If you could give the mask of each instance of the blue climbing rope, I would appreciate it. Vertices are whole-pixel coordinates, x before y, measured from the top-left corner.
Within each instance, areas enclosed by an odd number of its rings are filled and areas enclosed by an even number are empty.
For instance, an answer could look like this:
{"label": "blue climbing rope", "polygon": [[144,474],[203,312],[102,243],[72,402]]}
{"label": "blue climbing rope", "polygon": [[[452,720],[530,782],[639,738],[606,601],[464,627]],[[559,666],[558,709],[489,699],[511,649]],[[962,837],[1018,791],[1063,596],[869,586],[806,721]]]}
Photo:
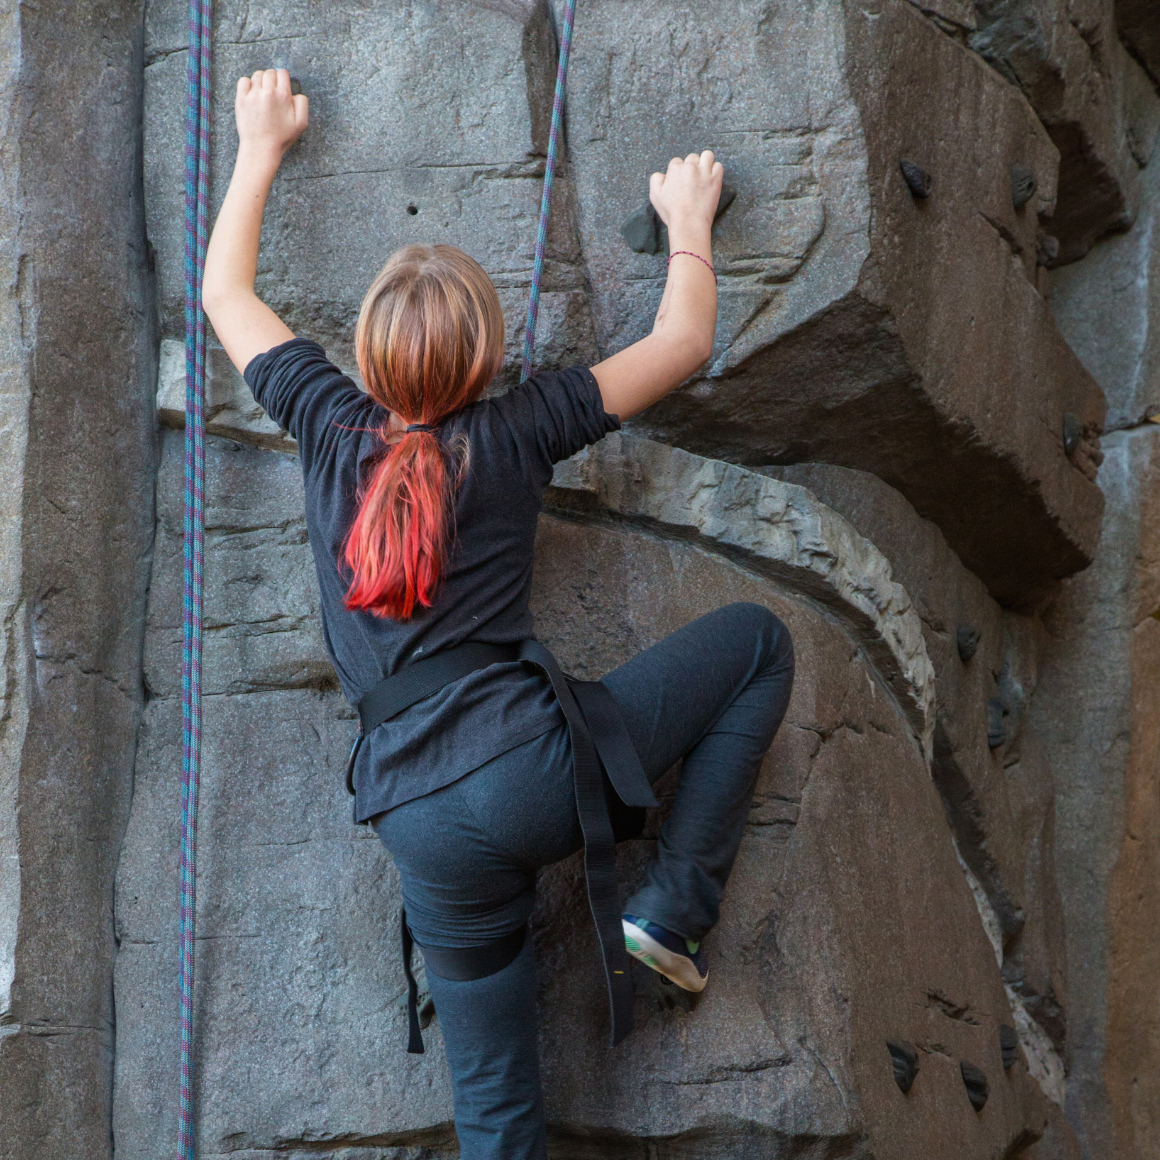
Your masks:
{"label": "blue climbing rope", "polygon": [[180,966],[181,1041],[178,1160],[194,1160],[193,1049],[193,999],[195,932],[197,811],[200,772],[202,711],[201,698],[205,453],[204,438],[206,323],[201,304],[201,287],[207,241],[212,0],[190,0],[187,84],[185,219],[185,258],[186,386],[182,685],[183,710]]}
{"label": "blue climbing rope", "polygon": [[530,376],[534,349],[544,258],[550,213],[551,196],[559,142],[576,0],[567,0],[561,38],[556,85],[553,106],[530,295],[524,343],[521,383]]}

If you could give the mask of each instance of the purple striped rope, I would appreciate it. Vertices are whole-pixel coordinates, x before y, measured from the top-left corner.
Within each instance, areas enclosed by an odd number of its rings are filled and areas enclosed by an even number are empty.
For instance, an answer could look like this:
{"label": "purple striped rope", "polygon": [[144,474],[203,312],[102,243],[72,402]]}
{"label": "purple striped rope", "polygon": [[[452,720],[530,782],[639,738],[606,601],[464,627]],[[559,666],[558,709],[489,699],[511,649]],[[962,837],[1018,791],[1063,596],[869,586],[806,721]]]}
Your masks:
{"label": "purple striped rope", "polygon": [[534,349],[544,258],[550,213],[551,197],[561,126],[576,0],[566,0],[562,33],[542,196],[524,344],[521,383],[530,376]]}
{"label": "purple striped rope", "polygon": [[189,10],[188,95],[186,129],[185,235],[186,408],[185,449],[182,690],[183,725],[180,938],[180,1082],[178,1160],[194,1160],[193,1041],[193,998],[195,927],[197,814],[201,751],[201,686],[205,464],[204,460],[205,355],[206,325],[201,305],[201,281],[207,240],[212,0],[191,0]]}

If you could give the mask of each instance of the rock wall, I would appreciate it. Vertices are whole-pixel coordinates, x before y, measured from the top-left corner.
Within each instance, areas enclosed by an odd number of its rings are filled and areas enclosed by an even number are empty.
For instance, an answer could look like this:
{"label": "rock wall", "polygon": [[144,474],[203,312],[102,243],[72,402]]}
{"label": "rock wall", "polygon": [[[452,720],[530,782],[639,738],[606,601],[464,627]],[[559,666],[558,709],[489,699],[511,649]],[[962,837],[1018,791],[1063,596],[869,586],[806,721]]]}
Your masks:
{"label": "rock wall", "polygon": [[99,1160],[110,1156],[113,1052],[113,875],[129,808],[141,701],[141,653],[152,547],[157,333],[143,218],[141,170],[141,5],[81,1],[0,8],[0,87],[3,93],[0,160],[0,367],[0,654],[0,1148],[4,1160],[52,1156]]}
{"label": "rock wall", "polygon": [[1049,679],[1035,708],[1051,735],[1049,754],[1056,772],[1062,853],[1058,867],[1068,933],[1074,1061],[1068,1096],[1073,1123],[1091,1156],[1150,1155],[1160,1130],[1160,1087],[1151,1063],[1160,1042],[1160,1007],[1153,984],[1158,969],[1156,933],[1160,920],[1155,889],[1160,863],[1156,834],[1160,796],[1160,730],[1156,699],[1160,666],[1160,544],[1160,427],[1149,418],[1160,413],[1158,337],[1160,290],[1156,277],[1155,224],[1160,208],[1159,172],[1146,170],[1137,224],[1130,233],[1100,243],[1082,261],[1058,271],[1051,305],[1067,337],[1108,395],[1110,432],[1104,438],[1106,457],[1098,478],[1108,500],[1101,544],[1094,566],[1070,582],[1045,622],[1049,636]]}
{"label": "rock wall", "polygon": [[[1067,1160],[1160,1155],[1160,1015],[1153,987],[1160,936],[1156,617],[1160,483],[1153,229],[1160,202],[1160,12],[1137,0],[739,0],[642,5],[580,0],[537,351],[543,365],[590,362],[647,332],[664,280],[664,254],[635,253],[619,232],[668,156],[712,144],[738,193],[714,232],[722,308],[713,358],[701,374],[613,437],[559,468],[540,524],[535,602],[539,634],[579,676],[597,676],[702,612],[739,598],[771,606],[793,629],[801,667],[787,722],[766,762],[720,925],[708,942],[715,982],[698,1003],[636,974],[638,1033],[610,1055],[577,860],[544,872],[534,924],[554,1157],[855,1157]],[[0,552],[6,677],[0,735],[0,1156],[156,1158],[173,1153],[176,1133],[183,364],[182,215],[186,8],[175,0],[131,6],[52,5],[0,14],[0,73],[12,96],[0,166],[9,293],[0,309],[5,366]],[[322,646],[294,443],[260,411],[219,348],[210,350],[204,748],[196,991],[199,1155],[379,1160],[456,1155],[437,1017],[423,1058],[404,1055],[394,866],[370,831],[353,826],[339,777],[353,726]],[[500,389],[516,380],[554,78],[559,0],[431,0],[347,5],[216,3],[213,202],[221,201],[233,156],[232,78],[270,64],[288,66],[311,96],[312,126],[279,175],[265,227],[258,289],[298,333],[318,338],[344,367],[362,290],[390,251],[411,240],[453,241],[478,257],[498,285],[509,331]],[[619,858],[629,888],[655,842],[658,819]],[[907,1094],[893,1076],[919,1065]]]}

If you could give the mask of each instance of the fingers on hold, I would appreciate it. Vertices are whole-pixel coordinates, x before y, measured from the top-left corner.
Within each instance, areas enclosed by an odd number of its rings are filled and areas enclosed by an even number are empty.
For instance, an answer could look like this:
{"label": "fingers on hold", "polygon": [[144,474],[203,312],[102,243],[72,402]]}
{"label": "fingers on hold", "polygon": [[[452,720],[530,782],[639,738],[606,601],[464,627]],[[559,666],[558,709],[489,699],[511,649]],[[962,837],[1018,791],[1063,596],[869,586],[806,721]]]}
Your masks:
{"label": "fingers on hold", "polygon": [[696,164],[700,161],[700,155],[696,153],[689,153],[685,159],[685,163]]}
{"label": "fingers on hold", "polygon": [[681,158],[675,156],[670,160],[668,168],[671,170],[674,166],[679,166],[684,163]]}
{"label": "fingers on hold", "polygon": [[251,80],[254,87],[261,87],[264,70],[258,69],[252,75]]}
{"label": "fingers on hold", "polygon": [[278,70],[268,69],[262,73],[262,84],[264,89],[269,90],[274,90],[278,84]]}
{"label": "fingers on hold", "polygon": [[237,96],[240,97],[246,94],[250,89],[252,82],[250,76],[243,76],[238,79],[237,86]]}
{"label": "fingers on hold", "polygon": [[711,170],[711,176],[715,177],[719,177],[723,176],[723,165],[718,161],[713,163]]}
{"label": "fingers on hold", "polygon": [[275,77],[275,85],[278,90],[283,92],[288,96],[290,92],[290,75],[287,69],[283,68],[274,69]]}
{"label": "fingers on hold", "polygon": [[715,159],[712,150],[704,150],[700,155],[699,160],[703,168],[711,171]]}
{"label": "fingers on hold", "polygon": [[303,124],[308,123],[308,111],[309,105],[307,96],[304,94],[298,94],[292,97],[296,122]]}

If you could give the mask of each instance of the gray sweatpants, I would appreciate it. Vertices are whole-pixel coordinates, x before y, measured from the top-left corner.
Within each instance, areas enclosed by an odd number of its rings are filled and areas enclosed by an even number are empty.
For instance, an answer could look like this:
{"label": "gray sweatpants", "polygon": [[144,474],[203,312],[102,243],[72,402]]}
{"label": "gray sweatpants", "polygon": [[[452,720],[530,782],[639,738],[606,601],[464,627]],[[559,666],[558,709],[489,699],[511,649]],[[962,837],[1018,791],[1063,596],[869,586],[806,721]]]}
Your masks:
{"label": "gray sweatpants", "polygon": [[[624,910],[698,942],[716,924],[720,901],[740,843],[760,763],[784,716],[793,683],[794,659],[789,633],[777,617],[757,604],[732,604],[700,618],[602,678],[616,701],[650,782],[683,758],[679,789],[642,887],[625,904]],[[514,931],[527,921],[534,904],[536,871],[583,848],[573,791],[571,747],[563,725],[498,757],[453,784],[382,814],[372,822],[399,869],[409,925],[420,944],[453,947],[481,945]],[[530,938],[519,956],[505,969],[482,979],[459,983],[427,974],[449,1061],[462,1160],[544,1160],[546,1147],[538,1065],[534,960]]]}

